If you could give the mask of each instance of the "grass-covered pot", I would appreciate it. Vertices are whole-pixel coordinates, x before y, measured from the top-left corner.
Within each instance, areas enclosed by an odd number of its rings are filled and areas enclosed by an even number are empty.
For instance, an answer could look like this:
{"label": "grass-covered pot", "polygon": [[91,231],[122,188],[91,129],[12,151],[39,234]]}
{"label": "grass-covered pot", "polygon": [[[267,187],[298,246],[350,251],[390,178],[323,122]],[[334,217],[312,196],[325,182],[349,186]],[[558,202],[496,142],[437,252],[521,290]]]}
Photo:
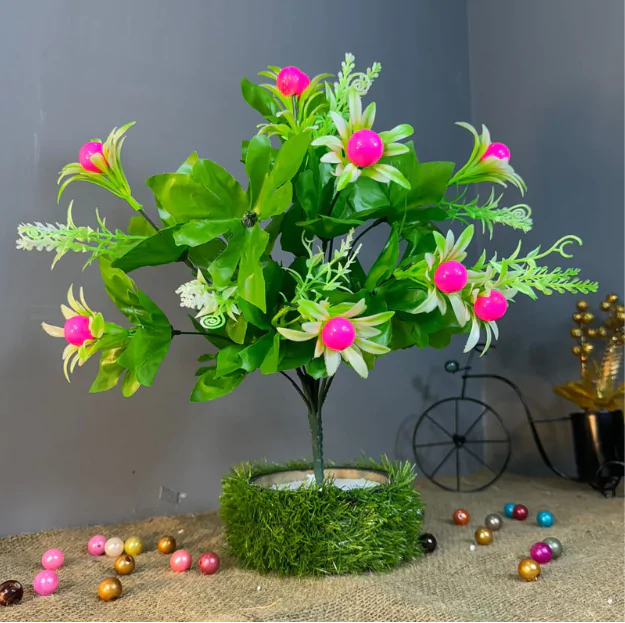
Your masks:
{"label": "grass-covered pot", "polygon": [[246,464],[236,467],[223,481],[223,490],[220,501],[221,513],[225,528],[225,545],[241,566],[263,572],[275,572],[281,575],[320,575],[389,570],[402,562],[418,557],[422,552],[418,537],[421,531],[423,508],[419,493],[413,486],[414,474],[410,463],[393,463],[383,460],[380,464],[369,462],[346,467],[329,467],[324,470],[325,480],[319,485],[313,480],[313,463],[301,462],[282,465]]}

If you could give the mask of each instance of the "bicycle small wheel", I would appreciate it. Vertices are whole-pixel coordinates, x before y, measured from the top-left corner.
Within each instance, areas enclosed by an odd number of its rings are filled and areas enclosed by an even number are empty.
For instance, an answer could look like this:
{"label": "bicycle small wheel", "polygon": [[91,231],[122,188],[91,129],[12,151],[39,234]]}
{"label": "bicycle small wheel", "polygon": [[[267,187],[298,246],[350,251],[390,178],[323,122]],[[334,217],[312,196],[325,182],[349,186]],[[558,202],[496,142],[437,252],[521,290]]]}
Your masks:
{"label": "bicycle small wheel", "polygon": [[509,433],[498,413],[483,401],[467,397],[455,397],[442,400],[433,405],[421,415],[413,432],[412,444],[415,460],[422,474],[439,487],[449,491],[475,492],[485,489],[495,482],[505,471],[511,456],[511,442]]}

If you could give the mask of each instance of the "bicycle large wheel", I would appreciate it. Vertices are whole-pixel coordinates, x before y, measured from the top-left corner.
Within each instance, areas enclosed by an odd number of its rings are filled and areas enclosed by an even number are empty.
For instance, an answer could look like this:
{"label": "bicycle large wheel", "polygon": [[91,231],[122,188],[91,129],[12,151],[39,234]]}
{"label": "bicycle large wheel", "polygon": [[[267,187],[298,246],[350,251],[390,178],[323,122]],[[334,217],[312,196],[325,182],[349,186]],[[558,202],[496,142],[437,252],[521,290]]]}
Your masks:
{"label": "bicycle large wheel", "polygon": [[495,482],[504,472],[511,457],[511,443],[510,436],[499,414],[487,404],[477,399],[466,397],[454,397],[437,402],[422,414],[415,427],[412,440],[415,459],[421,473],[440,488],[450,491],[474,492],[485,489]]}

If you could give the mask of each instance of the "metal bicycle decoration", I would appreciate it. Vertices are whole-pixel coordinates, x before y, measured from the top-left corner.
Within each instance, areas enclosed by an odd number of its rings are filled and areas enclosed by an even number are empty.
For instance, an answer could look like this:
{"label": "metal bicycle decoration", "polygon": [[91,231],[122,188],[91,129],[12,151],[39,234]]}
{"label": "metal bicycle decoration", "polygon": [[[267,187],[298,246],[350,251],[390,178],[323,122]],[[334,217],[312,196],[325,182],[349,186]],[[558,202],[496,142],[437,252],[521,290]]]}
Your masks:
{"label": "metal bicycle decoration", "polygon": [[[506,378],[496,374],[471,374],[471,363],[476,352],[481,354],[484,344],[478,344],[470,354],[464,367],[454,360],[445,362],[445,371],[451,374],[462,373],[461,395],[443,399],[435,403],[422,414],[415,426],[412,439],[414,456],[421,473],[440,488],[450,491],[474,492],[484,490],[498,480],[506,469],[511,457],[511,437],[502,417],[494,408],[483,401],[466,395],[468,381],[474,379],[489,379],[501,382],[514,391],[525,413],[537,450],[544,463],[555,475],[571,481],[585,482],[606,496],[615,494],[615,490],[623,476],[622,450],[619,456],[598,462],[599,468],[593,471],[594,477],[567,475],[553,465],[543,445],[536,424],[573,420],[571,416],[535,420],[519,387]],[[471,481],[463,483],[462,466],[468,461],[481,467],[483,471],[471,473]],[[455,473],[455,486],[439,474],[445,464],[451,464]],[[483,458],[489,447],[493,448],[488,459]],[[487,422],[487,427],[477,425]],[[432,433],[440,437],[432,439]]]}

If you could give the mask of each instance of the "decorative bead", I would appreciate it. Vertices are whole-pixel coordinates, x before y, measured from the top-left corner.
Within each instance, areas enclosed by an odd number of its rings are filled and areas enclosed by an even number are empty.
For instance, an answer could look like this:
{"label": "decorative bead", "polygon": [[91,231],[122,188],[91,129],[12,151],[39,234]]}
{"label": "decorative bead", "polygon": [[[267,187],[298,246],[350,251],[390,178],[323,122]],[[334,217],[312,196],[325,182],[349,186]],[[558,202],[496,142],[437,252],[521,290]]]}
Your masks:
{"label": "decorative bead", "polygon": [[582,300],[581,300],[576,303],[577,310],[582,311],[582,312],[587,310],[588,306],[588,304],[586,301]]}
{"label": "decorative bead", "polygon": [[468,274],[466,268],[459,262],[451,260],[443,263],[439,265],[434,274],[434,282],[436,286],[441,292],[448,293],[460,292],[466,285],[468,281]]}
{"label": "decorative bead", "polygon": [[88,540],[87,548],[89,553],[95,556],[99,556],[105,553],[106,537],[101,535],[95,535]]}
{"label": "decorative bead", "polygon": [[94,337],[89,329],[90,319],[85,316],[77,315],[66,320],[64,327],[64,337],[69,344],[76,346],[82,346],[85,341],[93,339]]}
{"label": "decorative bead", "polygon": [[174,571],[179,572],[183,572],[188,570],[191,566],[191,556],[189,552],[185,550],[176,550],[172,555],[170,559],[170,566]]}
{"label": "decorative bead", "polygon": [[122,554],[116,558],[114,565],[115,571],[120,575],[127,575],[133,572],[135,568],[135,561],[132,555],[128,554]]}
{"label": "decorative bead", "polygon": [[125,542],[124,547],[126,553],[132,556],[136,556],[142,553],[143,549],[143,543],[141,539],[137,536],[133,536],[128,538]]}
{"label": "decorative bead", "polygon": [[570,334],[572,338],[577,338],[582,337],[583,333],[582,329],[578,327],[575,327],[570,330]]}
{"label": "decorative bead", "polygon": [[589,312],[585,312],[582,316],[582,323],[587,324],[588,324],[594,320],[594,316],[593,314]]}
{"label": "decorative bead", "polygon": [[484,522],[485,526],[492,531],[496,531],[500,530],[503,524],[503,520],[501,516],[495,513],[491,513],[486,516]]}
{"label": "decorative bead", "polygon": [[589,338],[593,338],[596,337],[597,333],[597,331],[596,329],[592,327],[588,327],[586,330],[586,333]]}
{"label": "decorative bead", "polygon": [[562,555],[563,551],[563,547],[560,541],[553,537],[548,537],[543,540],[544,545],[545,544],[551,549],[552,557],[554,560],[558,558]]}
{"label": "decorative bead", "polygon": [[353,344],[356,335],[354,326],[351,321],[345,318],[335,317],[327,321],[323,327],[322,332],[322,340],[326,347],[332,350],[339,351],[344,350]]}
{"label": "decorative bead", "polygon": [[509,518],[513,518],[513,510],[516,505],[515,503],[506,503],[504,507],[504,515]]}
{"label": "decorative bead", "polygon": [[545,528],[551,527],[554,522],[554,518],[552,514],[548,511],[540,511],[537,515],[536,519],[539,526]]}
{"label": "decorative bead", "polygon": [[577,323],[581,323],[583,318],[583,314],[579,312],[575,312],[572,316],[573,321]]}
{"label": "decorative bead", "polygon": [[608,301],[602,301],[600,304],[600,308],[602,311],[606,311],[610,310],[611,306],[611,303]]}
{"label": "decorative bead", "polygon": [[160,552],[164,554],[172,554],[176,549],[176,541],[174,537],[169,535],[167,535],[160,538],[157,544],[157,547]]}
{"label": "decorative bead", "polygon": [[618,300],[618,295],[614,294],[615,293],[611,293],[607,295],[606,300],[611,303],[617,302]]}
{"label": "decorative bead", "polygon": [[488,528],[484,526],[479,526],[475,532],[475,540],[477,544],[482,545],[488,545],[492,542],[493,538],[492,531]]}
{"label": "decorative bead", "polygon": [[216,573],[220,566],[220,558],[216,553],[212,552],[207,552],[202,554],[198,560],[198,567],[201,572],[206,575],[210,575]]}
{"label": "decorative bead", "polygon": [[528,509],[524,505],[518,504],[513,507],[512,515],[514,519],[522,521],[526,519],[528,515]]}
{"label": "decorative bead", "polygon": [[465,509],[459,509],[454,512],[453,516],[453,520],[456,525],[465,525],[469,523],[470,519],[470,515]]}
{"label": "decorative bead", "polygon": [[88,171],[97,173],[101,173],[101,170],[93,163],[91,159],[94,155],[98,154],[103,156],[103,147],[102,143],[95,141],[91,141],[82,146],[79,151],[79,161],[81,166]]}
{"label": "decorative bead", "polygon": [[60,549],[53,548],[45,552],[42,557],[42,564],[44,569],[51,570],[55,570],[59,568],[63,565],[64,559],[64,555]]}
{"label": "decorative bead", "polygon": [[419,540],[424,552],[424,553],[428,554],[434,552],[437,546],[437,541],[435,537],[430,533],[423,533],[419,536]]}
{"label": "decorative bead", "polygon": [[98,595],[101,600],[106,601],[112,601],[120,597],[122,593],[122,585],[119,579],[115,577],[108,577],[101,581],[98,587]]}
{"label": "decorative bead", "polygon": [[375,132],[369,129],[363,129],[357,131],[349,138],[347,148],[347,155],[351,163],[362,168],[374,165],[379,161],[383,154],[384,150],[384,144],[380,136]]}
{"label": "decorative bead", "polygon": [[476,301],[474,304],[474,309],[477,317],[486,322],[498,320],[504,316],[507,310],[507,301],[503,294],[496,290],[491,290],[490,296],[482,295],[478,296]]}
{"label": "decorative bead", "polygon": [[116,537],[112,537],[107,540],[105,544],[105,552],[107,556],[116,558],[121,555],[124,551],[124,541],[120,538]]}
{"label": "decorative bead", "polygon": [[33,588],[39,595],[48,596],[54,593],[58,589],[59,583],[58,575],[54,571],[46,570],[38,573],[35,577],[33,583]]}
{"label": "decorative bead", "polygon": [[539,542],[533,544],[530,549],[530,555],[533,560],[540,564],[546,564],[551,560],[552,556],[552,552],[549,546],[543,542]]}
{"label": "decorative bead", "polygon": [[597,331],[598,335],[603,338],[606,337],[607,333],[607,329],[603,326],[602,326],[597,329]]}
{"label": "decorative bead", "polygon": [[499,142],[494,142],[489,145],[486,150],[481,159],[484,160],[490,157],[494,157],[500,160],[510,160],[510,151],[508,147],[504,144]]}
{"label": "decorative bead", "polygon": [[310,79],[307,74],[302,71],[298,68],[293,66],[289,66],[281,69],[276,80],[276,85],[281,94],[287,97],[290,97],[294,95],[300,96],[310,84]]}
{"label": "decorative bead", "polygon": [[581,346],[579,345],[574,345],[571,350],[574,355],[577,356],[581,355],[582,351]]}
{"label": "decorative bead", "polygon": [[537,579],[541,572],[540,566],[537,562],[530,558],[525,558],[519,563],[518,568],[518,573],[521,578],[526,581],[532,581]]}
{"label": "decorative bead", "polygon": [[23,587],[21,583],[15,580],[8,580],[0,584],[0,606],[6,606],[18,604],[21,600],[23,596]]}

